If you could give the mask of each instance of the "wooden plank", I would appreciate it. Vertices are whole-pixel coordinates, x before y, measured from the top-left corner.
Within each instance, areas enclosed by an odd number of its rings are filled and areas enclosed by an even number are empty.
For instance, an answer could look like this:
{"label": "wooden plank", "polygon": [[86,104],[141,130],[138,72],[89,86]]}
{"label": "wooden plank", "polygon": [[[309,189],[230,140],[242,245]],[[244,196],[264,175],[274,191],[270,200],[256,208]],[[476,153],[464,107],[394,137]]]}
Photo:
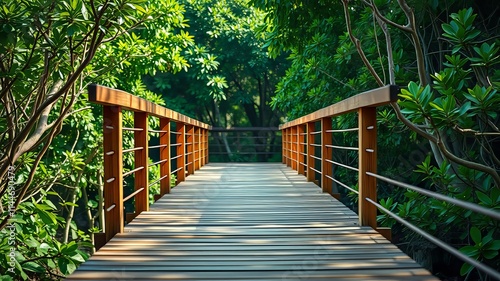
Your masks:
{"label": "wooden plank", "polygon": [[397,101],[399,92],[399,87],[394,85],[390,85],[364,92],[349,98],[343,100],[337,103],[321,109],[312,113],[285,123],[285,124],[280,125],[279,129],[283,129],[301,124],[319,120],[325,117],[332,117],[355,111],[364,107],[375,107],[388,104]]}
{"label": "wooden plank", "polygon": [[125,271],[126,266],[116,268],[105,271],[79,271],[67,280],[168,280],[233,280],[237,281],[254,280],[330,280],[354,280],[372,281],[370,280],[402,281],[400,280],[411,281],[415,280],[424,281],[435,281],[439,279],[428,275],[428,271],[421,269],[392,269],[364,271],[350,269],[342,270],[316,270],[312,265],[306,264],[301,267],[284,271],[241,271],[237,272],[231,271],[226,272],[222,271],[200,272],[201,271],[185,272],[168,272],[160,270],[140,271]]}
{"label": "wooden plank", "polygon": [[68,280],[107,280],[112,279],[137,280],[349,280],[438,280],[370,227],[359,225],[358,218],[353,212],[305,178],[283,164],[231,164],[207,164],[175,188],[126,226],[124,233],[117,235],[77,270]]}
{"label": "wooden plank", "polygon": [[108,106],[118,106],[128,110],[145,112],[153,116],[167,118],[177,121],[196,126],[208,129],[212,128],[209,125],[159,105],[147,100],[120,90],[114,89],[99,85],[93,84],[88,86],[89,97],[89,101]]}

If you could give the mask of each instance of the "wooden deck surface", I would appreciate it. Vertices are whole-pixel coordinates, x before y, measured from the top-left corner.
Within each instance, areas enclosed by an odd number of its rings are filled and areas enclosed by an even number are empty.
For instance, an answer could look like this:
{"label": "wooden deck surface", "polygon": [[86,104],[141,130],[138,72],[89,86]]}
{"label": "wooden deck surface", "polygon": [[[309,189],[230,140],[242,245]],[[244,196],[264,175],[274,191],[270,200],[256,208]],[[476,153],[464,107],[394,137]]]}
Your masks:
{"label": "wooden deck surface", "polygon": [[189,177],[151,207],[151,211],[143,213],[125,227],[125,233],[116,236],[77,270],[68,280],[290,280],[438,280],[371,228],[358,226],[358,218],[353,212],[312,183],[306,182],[305,178],[283,164],[209,164]]}

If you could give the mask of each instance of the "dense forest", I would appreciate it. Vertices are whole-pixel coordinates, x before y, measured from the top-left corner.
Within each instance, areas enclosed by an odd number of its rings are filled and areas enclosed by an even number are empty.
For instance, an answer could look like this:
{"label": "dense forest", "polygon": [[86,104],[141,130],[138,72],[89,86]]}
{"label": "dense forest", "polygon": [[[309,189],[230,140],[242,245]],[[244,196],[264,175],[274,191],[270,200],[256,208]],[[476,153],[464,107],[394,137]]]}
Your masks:
{"label": "dense forest", "polygon": [[[473,1],[469,0],[368,0],[352,1],[296,0],[290,1],[268,0],[59,0],[1,0],[0,5],[0,270],[2,280],[57,280],[71,273],[93,253],[94,233],[102,232],[102,153],[102,124],[100,107],[88,102],[87,85],[94,83],[124,90],[217,127],[273,127],[364,91],[389,84],[402,87],[399,102],[378,110],[379,136],[379,168],[380,174],[498,211],[500,207],[500,116],[500,6],[496,0]],[[500,230],[498,221],[419,194],[379,182],[380,204],[471,257],[500,269]],[[385,215],[379,214],[379,224],[392,227],[394,243],[437,276],[446,280],[491,280],[488,275],[457,259]],[[356,119],[349,115],[335,119],[334,129],[355,127]],[[345,203],[355,209],[357,197],[337,186]],[[356,183],[356,177],[338,168],[334,176],[344,182]],[[347,164],[358,160],[348,153],[339,153],[336,160]],[[355,145],[357,140],[346,136],[336,140],[341,145]],[[221,136],[214,139],[223,145],[228,142]]]}

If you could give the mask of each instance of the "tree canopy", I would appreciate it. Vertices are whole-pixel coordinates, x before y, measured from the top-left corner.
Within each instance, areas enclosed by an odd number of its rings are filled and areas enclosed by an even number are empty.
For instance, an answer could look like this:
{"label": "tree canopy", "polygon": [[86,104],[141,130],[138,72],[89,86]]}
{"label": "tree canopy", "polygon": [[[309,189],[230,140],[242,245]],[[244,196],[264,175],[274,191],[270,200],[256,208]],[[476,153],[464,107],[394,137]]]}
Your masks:
{"label": "tree canopy", "polygon": [[[500,99],[498,93],[500,82],[500,8],[496,0],[475,1],[399,0],[328,1],[296,0],[291,1],[269,0],[67,0],[4,0],[0,4],[0,263],[2,279],[57,279],[69,274],[93,252],[93,234],[102,231],[102,140],[100,108],[88,103],[86,89],[91,82],[124,90],[219,127],[249,126],[273,127],[358,93],[383,85],[396,84],[402,87],[399,102],[378,110],[380,164],[385,174],[428,189],[494,209],[500,208],[500,159],[498,147]],[[500,231],[495,221],[411,192],[396,191],[391,185],[379,184],[382,205],[474,258],[499,268]],[[405,243],[407,252],[429,268],[448,262],[449,272],[434,270],[442,276],[461,275],[465,278],[488,279],[482,273],[445,255],[430,255],[436,248],[384,215],[378,217],[382,224],[393,227],[396,237]],[[3,269],[10,268],[8,227],[15,227],[16,259],[14,273]],[[355,127],[353,114],[336,119],[334,128]],[[355,176],[337,168],[334,176],[343,181],[356,181]],[[356,159],[349,153],[338,153],[335,160],[355,163]],[[334,141],[354,146],[356,139],[342,135]],[[357,200],[348,192],[343,192],[344,203],[351,204]],[[227,146],[228,139],[214,134],[214,140]],[[247,160],[234,153],[232,160]],[[130,159],[125,158],[127,169],[131,168]],[[131,115],[125,115],[125,122],[131,122]],[[14,197],[9,190],[10,185],[15,187]]]}

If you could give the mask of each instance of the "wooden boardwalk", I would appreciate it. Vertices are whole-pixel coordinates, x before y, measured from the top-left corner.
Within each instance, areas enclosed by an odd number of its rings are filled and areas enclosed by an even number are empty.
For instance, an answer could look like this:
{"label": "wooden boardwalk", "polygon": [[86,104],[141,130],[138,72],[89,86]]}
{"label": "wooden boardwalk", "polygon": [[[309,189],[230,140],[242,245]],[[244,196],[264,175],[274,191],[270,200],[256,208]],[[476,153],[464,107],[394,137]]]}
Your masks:
{"label": "wooden boardwalk", "polygon": [[438,280],[370,227],[359,227],[356,214],[291,169],[281,164],[230,164],[209,164],[189,177],[151,207],[151,211],[143,213],[125,227],[125,233],[116,236],[77,270],[68,280],[305,280]]}

